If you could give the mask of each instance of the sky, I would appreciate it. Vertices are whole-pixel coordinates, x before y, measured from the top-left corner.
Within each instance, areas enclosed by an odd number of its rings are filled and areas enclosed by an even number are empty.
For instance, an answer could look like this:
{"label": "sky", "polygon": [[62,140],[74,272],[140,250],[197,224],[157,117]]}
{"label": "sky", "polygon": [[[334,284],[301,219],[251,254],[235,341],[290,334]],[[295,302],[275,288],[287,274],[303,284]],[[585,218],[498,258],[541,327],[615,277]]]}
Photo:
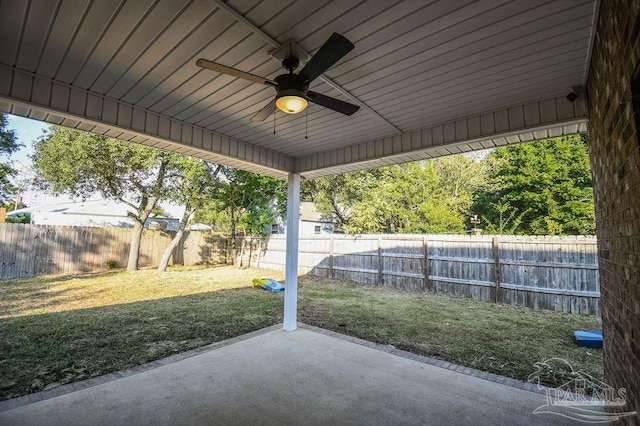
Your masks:
{"label": "sky", "polygon": [[[50,124],[35,120],[7,114],[8,122],[7,128],[15,130],[18,143],[24,146],[18,151],[11,155],[11,159],[13,166],[18,172],[17,179],[25,178],[31,165],[31,161],[29,157],[33,152],[33,143],[49,128]],[[55,196],[39,191],[28,189],[22,193],[23,201],[27,206],[33,207],[47,204],[68,203],[66,202],[78,201],[66,196]],[[167,203],[162,203],[162,207],[173,217],[180,217],[184,208]],[[100,199],[99,195],[91,199]]]}
{"label": "sky", "polygon": [[8,128],[15,130],[17,136],[18,142],[24,146],[17,152],[13,154],[11,158],[14,163],[16,168],[20,167],[20,162],[25,166],[29,166],[31,162],[27,155],[32,154],[32,142],[38,139],[49,126],[49,124],[35,120],[12,115],[8,115]]}
{"label": "sky", "polygon": [[[17,180],[24,179],[28,176],[31,161],[29,157],[33,151],[32,143],[37,140],[50,125],[46,123],[35,120],[7,114],[8,122],[7,128],[15,131],[18,143],[23,145],[18,151],[11,155],[11,159],[13,166],[17,171]],[[32,206],[41,205],[52,202],[64,202],[69,201],[68,197],[58,197],[38,191],[27,189],[21,193],[23,202],[28,206]]]}

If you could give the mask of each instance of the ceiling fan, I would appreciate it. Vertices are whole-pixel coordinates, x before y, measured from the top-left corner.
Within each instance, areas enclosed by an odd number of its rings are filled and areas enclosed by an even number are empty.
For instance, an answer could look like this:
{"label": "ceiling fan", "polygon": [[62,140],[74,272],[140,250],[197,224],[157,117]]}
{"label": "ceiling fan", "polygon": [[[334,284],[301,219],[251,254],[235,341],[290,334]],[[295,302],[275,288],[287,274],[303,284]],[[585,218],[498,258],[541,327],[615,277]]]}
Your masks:
{"label": "ceiling fan", "polygon": [[309,84],[332,66],[355,47],[346,37],[334,32],[331,37],[324,43],[318,51],[307,63],[299,73],[295,74],[294,70],[299,66],[299,59],[291,54],[282,61],[282,65],[289,73],[279,75],[272,80],[204,59],[198,59],[196,63],[197,66],[253,82],[271,86],[276,89],[276,97],[251,118],[252,122],[264,121],[268,117],[275,112],[276,108],[288,114],[296,114],[306,110],[309,101],[349,116],[358,110],[359,106],[324,95],[309,90]]}

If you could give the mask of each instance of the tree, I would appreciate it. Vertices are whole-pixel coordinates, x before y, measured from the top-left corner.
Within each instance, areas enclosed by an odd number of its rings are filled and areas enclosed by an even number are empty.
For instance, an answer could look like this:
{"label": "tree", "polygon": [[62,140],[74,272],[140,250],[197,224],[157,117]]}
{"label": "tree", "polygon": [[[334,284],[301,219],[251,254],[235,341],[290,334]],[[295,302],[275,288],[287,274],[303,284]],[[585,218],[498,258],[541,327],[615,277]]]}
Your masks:
{"label": "tree", "polygon": [[377,186],[369,191],[366,197],[355,206],[348,230],[353,233],[458,233],[464,231],[464,218],[450,196],[448,197],[438,176],[433,162],[416,162],[385,168],[382,172],[382,178]]}
{"label": "tree", "polygon": [[303,196],[313,200],[320,212],[333,215],[338,219],[338,228],[351,233],[401,233],[440,232],[457,233],[464,232],[465,218],[469,213],[477,191],[487,185],[487,167],[482,161],[465,155],[457,155],[430,161],[413,163],[316,179],[303,185]]}
{"label": "tree", "polygon": [[34,144],[33,164],[36,172],[35,183],[39,188],[50,190],[54,193],[88,197],[98,192],[104,197],[118,200],[130,206],[133,211],[134,227],[131,239],[127,270],[137,270],[141,236],[144,225],[159,200],[168,196],[164,185],[165,177],[175,165],[179,155],[131,143],[58,126],[52,126],[49,132]]}
{"label": "tree", "polygon": [[354,212],[354,208],[366,198],[368,193],[380,183],[387,168],[382,168],[323,177],[302,182],[301,190],[303,200],[314,202],[319,212],[328,216],[335,217],[336,221],[336,230],[345,231],[349,229],[351,219]]}
{"label": "tree", "polygon": [[[8,157],[19,149],[22,145],[17,142],[17,138],[14,130],[8,130],[7,127],[8,123],[6,114],[0,113],[0,157]],[[8,160],[7,162],[0,162],[0,207],[7,206],[10,202],[11,198],[15,195],[16,190],[15,186],[11,183],[10,179],[15,173],[15,171]]]}
{"label": "tree", "polygon": [[524,215],[528,211],[519,212],[517,208],[512,207],[509,202],[499,200],[494,203],[490,203],[490,207],[496,214],[497,223],[488,223],[486,230],[489,234],[496,234],[500,235],[505,234],[515,234],[517,229],[521,222]]}
{"label": "tree", "polygon": [[592,181],[586,136],[575,135],[504,147],[496,149],[487,157],[487,161],[493,161],[495,165],[490,174],[491,188],[480,195],[474,209],[487,223],[487,229],[500,233],[506,230],[516,234],[550,235],[565,234],[594,234],[595,226]]}
{"label": "tree", "polygon": [[179,227],[175,235],[164,252],[157,270],[161,272],[165,272],[173,251],[183,236],[189,218],[201,208],[217,198],[220,187],[218,177],[221,167],[195,158],[183,156],[174,163],[173,174],[166,178],[169,198],[174,201],[184,206],[185,210],[180,220]]}
{"label": "tree", "polygon": [[464,216],[468,216],[472,213],[471,209],[479,192],[487,189],[489,184],[488,178],[492,165],[492,161],[486,161],[471,154],[459,154],[439,158],[432,160],[436,175],[438,176],[441,188],[445,197],[449,198],[451,204]]}
{"label": "tree", "polygon": [[218,196],[211,199],[195,216],[197,221],[213,223],[219,229],[221,225],[225,225],[231,237],[232,262],[237,265],[237,246],[236,239],[239,231],[245,234],[256,235],[263,235],[265,226],[273,224],[275,214],[284,212],[286,207],[286,182],[277,179],[229,167],[222,167],[222,184],[217,190]]}

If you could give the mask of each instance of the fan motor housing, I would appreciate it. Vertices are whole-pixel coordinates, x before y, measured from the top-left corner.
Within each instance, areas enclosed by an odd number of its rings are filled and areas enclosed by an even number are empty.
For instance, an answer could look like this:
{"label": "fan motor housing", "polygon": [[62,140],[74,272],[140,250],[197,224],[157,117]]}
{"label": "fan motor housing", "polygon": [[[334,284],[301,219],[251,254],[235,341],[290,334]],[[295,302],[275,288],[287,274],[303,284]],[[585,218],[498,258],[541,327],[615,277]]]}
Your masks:
{"label": "fan motor housing", "polygon": [[[332,97],[309,91],[310,83],[321,75],[354,48],[354,44],[338,33],[333,33],[320,48],[313,57],[309,58],[308,54],[291,41],[270,53],[274,58],[278,58],[288,73],[279,75],[273,80],[201,58],[196,61],[197,66],[249,81],[273,87],[276,91],[276,97],[251,118],[251,122],[261,122],[274,113],[276,108],[288,114],[297,114],[305,110],[310,102],[340,113],[349,116],[358,110],[359,106]],[[309,60],[299,74],[294,74],[294,70],[305,60]]]}
{"label": "fan motor housing", "polygon": [[[294,74],[284,74],[279,76],[274,79],[277,84],[278,90],[277,89],[278,95],[282,96],[290,94],[294,94],[301,97],[300,92],[304,97],[308,90],[309,83],[304,77]],[[284,93],[286,91],[289,93]]]}

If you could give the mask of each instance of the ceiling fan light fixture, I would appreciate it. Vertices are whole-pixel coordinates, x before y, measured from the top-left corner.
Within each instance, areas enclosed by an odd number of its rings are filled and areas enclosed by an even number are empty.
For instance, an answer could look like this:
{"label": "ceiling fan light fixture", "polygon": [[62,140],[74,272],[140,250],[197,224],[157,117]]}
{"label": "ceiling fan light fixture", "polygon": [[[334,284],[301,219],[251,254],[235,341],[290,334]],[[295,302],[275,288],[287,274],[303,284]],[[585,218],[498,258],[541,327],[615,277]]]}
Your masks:
{"label": "ceiling fan light fixture", "polygon": [[[196,65],[216,72],[255,83],[271,86],[276,92],[276,97],[271,99],[263,108],[250,118],[251,122],[262,122],[278,109],[287,114],[297,114],[306,110],[310,102],[333,111],[349,116],[355,113],[360,107],[351,103],[318,93],[309,90],[310,83],[323,74],[355,47],[348,39],[337,33],[333,33],[310,59],[307,54],[297,47],[294,42],[289,42],[272,52],[274,57],[282,60],[282,66],[289,72],[276,76],[273,80],[201,58],[196,61]],[[293,73],[300,64],[300,58],[309,59],[299,73]]]}
{"label": "ceiling fan light fixture", "polygon": [[308,105],[308,101],[305,99],[303,91],[295,89],[291,89],[287,90],[281,90],[278,94],[276,100],[276,105],[278,109],[285,113],[290,114],[296,114],[301,112],[305,110]]}

